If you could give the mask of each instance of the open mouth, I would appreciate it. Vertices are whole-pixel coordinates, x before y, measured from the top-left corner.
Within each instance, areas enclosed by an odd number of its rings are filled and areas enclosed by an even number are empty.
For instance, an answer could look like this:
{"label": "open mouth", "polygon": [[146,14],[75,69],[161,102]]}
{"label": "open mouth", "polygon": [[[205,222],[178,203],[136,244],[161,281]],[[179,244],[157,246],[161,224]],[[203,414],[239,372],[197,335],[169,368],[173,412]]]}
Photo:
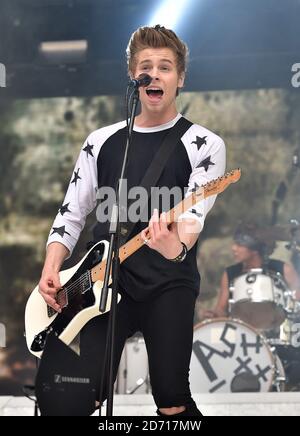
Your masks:
{"label": "open mouth", "polygon": [[146,92],[149,97],[154,99],[161,98],[163,95],[163,91],[160,89],[147,89]]}

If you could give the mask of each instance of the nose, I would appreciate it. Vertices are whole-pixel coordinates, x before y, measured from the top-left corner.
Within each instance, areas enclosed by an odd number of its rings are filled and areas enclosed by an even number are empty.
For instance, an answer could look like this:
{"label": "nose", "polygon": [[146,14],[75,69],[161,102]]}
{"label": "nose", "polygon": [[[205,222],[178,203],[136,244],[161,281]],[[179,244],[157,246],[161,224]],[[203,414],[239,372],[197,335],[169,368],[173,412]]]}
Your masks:
{"label": "nose", "polygon": [[153,68],[152,72],[152,76],[153,80],[157,80],[155,81],[159,80],[159,69],[157,68]]}
{"label": "nose", "polygon": [[232,246],[232,250],[235,254],[237,252],[238,248],[236,244],[233,244]]}

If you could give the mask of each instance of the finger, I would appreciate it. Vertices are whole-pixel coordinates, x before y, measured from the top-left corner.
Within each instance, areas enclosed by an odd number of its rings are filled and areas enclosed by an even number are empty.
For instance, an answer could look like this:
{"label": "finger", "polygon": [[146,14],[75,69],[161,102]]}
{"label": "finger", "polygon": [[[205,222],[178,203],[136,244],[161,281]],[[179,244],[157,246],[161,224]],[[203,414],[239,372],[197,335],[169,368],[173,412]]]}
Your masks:
{"label": "finger", "polygon": [[141,234],[141,238],[144,242],[145,239],[149,239],[150,235],[149,232],[149,228],[147,227],[146,229],[142,230]]}
{"label": "finger", "polygon": [[55,298],[55,297],[57,293],[57,289],[52,286],[47,285],[47,286],[40,287],[41,291],[47,295],[49,295],[53,297],[51,298]]}
{"label": "finger", "polygon": [[57,292],[57,290],[55,286],[54,285],[52,276],[46,276],[42,278],[39,283],[39,289],[47,294],[56,294]]}
{"label": "finger", "polygon": [[167,235],[169,232],[168,228],[167,217],[165,212],[163,212],[160,217],[160,229],[163,234]]}
{"label": "finger", "polygon": [[61,289],[62,286],[61,286],[59,274],[56,274],[58,275],[52,277],[52,281],[53,285],[56,289]]}
{"label": "finger", "polygon": [[154,243],[156,239],[159,232],[160,232],[159,217],[158,210],[156,209],[154,209],[153,214],[150,221],[149,226],[151,238]]}
{"label": "finger", "polygon": [[51,288],[45,293],[48,295],[52,298],[56,300],[57,296],[57,290],[55,289],[51,289]]}
{"label": "finger", "polygon": [[48,294],[42,294],[43,297],[46,303],[51,307],[58,312],[61,312],[61,308],[59,304],[57,303],[55,299]]}
{"label": "finger", "polygon": [[146,245],[148,245],[150,241],[150,238],[149,229],[147,228],[148,229],[144,229],[141,233],[141,238],[142,242]]}
{"label": "finger", "polygon": [[173,233],[178,234],[178,227],[176,222],[173,222],[170,226],[169,231]]}

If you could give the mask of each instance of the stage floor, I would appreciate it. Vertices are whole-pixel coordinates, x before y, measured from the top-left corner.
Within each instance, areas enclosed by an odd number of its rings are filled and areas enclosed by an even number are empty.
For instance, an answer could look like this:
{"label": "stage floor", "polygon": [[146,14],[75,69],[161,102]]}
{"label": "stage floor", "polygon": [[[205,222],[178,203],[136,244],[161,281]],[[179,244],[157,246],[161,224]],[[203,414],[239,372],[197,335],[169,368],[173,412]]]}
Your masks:
{"label": "stage floor", "polygon": [[[300,416],[300,392],[295,393],[291,392],[286,393],[264,393],[210,394],[194,394],[194,398],[199,408],[204,416]],[[114,400],[114,416],[156,416],[155,412],[156,408],[151,395],[146,395],[137,394],[133,395],[115,395]],[[0,416],[29,416],[34,414],[34,403],[25,397],[0,397]],[[103,408],[103,415],[105,415],[105,408]]]}

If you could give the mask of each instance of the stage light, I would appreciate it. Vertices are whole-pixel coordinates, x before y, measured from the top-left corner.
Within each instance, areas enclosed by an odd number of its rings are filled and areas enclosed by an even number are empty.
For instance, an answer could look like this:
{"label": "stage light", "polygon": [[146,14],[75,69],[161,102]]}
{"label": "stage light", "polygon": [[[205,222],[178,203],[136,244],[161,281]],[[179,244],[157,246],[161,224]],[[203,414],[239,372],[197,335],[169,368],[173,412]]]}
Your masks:
{"label": "stage light", "polygon": [[86,58],[88,47],[88,40],[76,40],[74,41],[49,41],[40,43],[39,48],[40,57],[42,58],[44,62],[52,64],[57,64],[61,63],[66,64],[73,64],[82,63],[86,62]]}
{"label": "stage light", "polygon": [[176,2],[173,0],[164,0],[161,4],[156,11],[155,11],[148,24],[151,26],[158,24],[164,25],[164,26],[173,30],[177,30],[177,26],[178,27],[183,16],[185,10],[190,7],[191,0],[177,0]]}

